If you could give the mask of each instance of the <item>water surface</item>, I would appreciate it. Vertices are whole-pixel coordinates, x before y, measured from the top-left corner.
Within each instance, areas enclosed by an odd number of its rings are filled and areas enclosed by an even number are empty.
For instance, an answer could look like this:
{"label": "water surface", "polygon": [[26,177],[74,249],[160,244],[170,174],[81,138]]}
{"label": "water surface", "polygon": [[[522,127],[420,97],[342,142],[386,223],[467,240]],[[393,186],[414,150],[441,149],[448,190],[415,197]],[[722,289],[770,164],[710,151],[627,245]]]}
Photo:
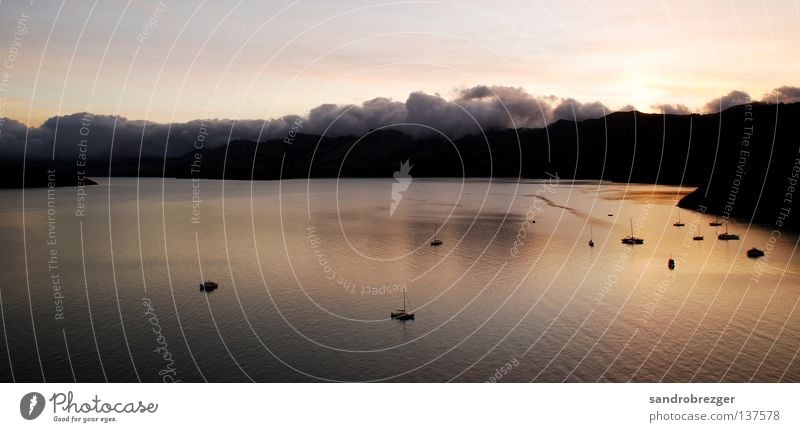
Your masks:
{"label": "water surface", "polygon": [[[800,263],[794,254],[797,236],[731,220],[728,230],[741,235],[741,241],[719,241],[710,215],[681,210],[682,229],[671,225],[679,216],[675,202],[692,189],[662,186],[503,180],[414,179],[391,214],[393,179],[297,180],[278,182],[205,181],[113,178],[87,189],[86,214],[75,217],[77,189],[10,191],[0,191],[0,233],[4,270],[0,276],[3,333],[0,345],[0,381],[161,381],[165,378],[186,381],[548,381],[798,381]],[[402,306],[402,290],[406,290],[417,319],[405,322],[389,320],[390,311]],[[645,245],[627,246],[619,243],[632,226]],[[752,246],[770,250],[765,258],[749,260],[744,252]],[[206,278],[220,283],[220,289],[206,294],[197,285]],[[671,255],[678,263],[673,272],[666,265]],[[445,244],[432,249],[433,234]],[[590,230],[596,247],[589,248]],[[705,241],[691,241],[699,233]]]}

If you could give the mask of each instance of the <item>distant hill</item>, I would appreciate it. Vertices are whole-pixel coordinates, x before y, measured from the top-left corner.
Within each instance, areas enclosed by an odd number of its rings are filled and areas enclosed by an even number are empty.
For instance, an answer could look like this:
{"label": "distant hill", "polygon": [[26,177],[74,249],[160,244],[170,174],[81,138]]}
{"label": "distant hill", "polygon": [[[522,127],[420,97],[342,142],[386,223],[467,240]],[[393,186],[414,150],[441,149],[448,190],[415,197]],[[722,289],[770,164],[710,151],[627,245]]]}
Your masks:
{"label": "distant hill", "polygon": [[[263,179],[325,177],[390,177],[402,160],[411,159],[413,175],[423,177],[508,177],[543,178],[546,171],[558,173],[561,178],[598,179],[620,182],[696,185],[700,188],[680,201],[682,207],[771,225],[775,224],[794,173],[800,142],[800,104],[754,104],[732,107],[716,115],[660,115],[635,112],[617,112],[602,118],[577,122],[560,120],[543,129],[491,130],[482,135],[467,136],[452,142],[437,138],[415,140],[401,132],[389,130],[375,131],[363,137],[326,137],[299,134],[290,145],[276,139],[259,143],[240,141],[203,153],[197,173],[190,172],[194,155],[190,153],[171,162],[169,174],[179,177],[242,179]],[[788,229],[798,230],[798,220],[790,210],[781,222]],[[736,197],[732,206],[725,206],[734,190]],[[746,155],[744,164],[740,164],[742,155]],[[738,168],[744,173],[737,178]]]}
{"label": "distant hill", "polygon": [[[226,146],[190,152],[176,158],[135,160],[115,158],[109,168],[108,159],[88,164],[89,174],[99,176],[162,176],[189,178],[263,180],[315,177],[391,177],[402,161],[411,160],[413,175],[419,177],[505,177],[544,178],[548,171],[566,179],[598,179],[622,182],[697,185],[698,189],[679,202],[683,207],[766,224],[776,224],[787,193],[794,194],[793,184],[800,142],[800,104],[755,104],[733,107],[716,114],[669,115],[617,112],[598,119],[575,121],[560,120],[540,129],[492,130],[450,141],[440,137],[417,139],[397,130],[375,130],[363,136],[321,137],[317,135],[299,134],[288,143],[281,139],[258,142],[237,140]],[[778,223],[796,231],[800,226],[791,210]],[[7,182],[10,176],[5,174],[2,181]],[[117,148],[128,143],[116,143]]]}

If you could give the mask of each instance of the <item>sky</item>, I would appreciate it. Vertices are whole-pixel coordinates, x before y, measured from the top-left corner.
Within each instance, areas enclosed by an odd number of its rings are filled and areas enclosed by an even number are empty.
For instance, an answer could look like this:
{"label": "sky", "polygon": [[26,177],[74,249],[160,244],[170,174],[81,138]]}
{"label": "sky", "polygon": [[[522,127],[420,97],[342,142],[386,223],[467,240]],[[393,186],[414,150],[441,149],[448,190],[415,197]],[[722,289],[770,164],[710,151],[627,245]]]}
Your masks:
{"label": "sky", "polygon": [[198,118],[273,119],[292,114],[305,115],[322,104],[357,105],[378,97],[403,104],[415,91],[453,101],[476,87],[515,89],[537,97],[569,98],[584,103],[598,102],[612,110],[632,107],[645,112],[658,112],[664,103],[701,113],[708,102],[736,90],[757,98],[777,87],[800,85],[800,8],[796,1],[502,1],[283,1],[164,0],[160,1],[87,0],[53,1],[2,0],[0,10],[0,115],[36,127],[50,117],[86,111],[162,123],[183,122]]}

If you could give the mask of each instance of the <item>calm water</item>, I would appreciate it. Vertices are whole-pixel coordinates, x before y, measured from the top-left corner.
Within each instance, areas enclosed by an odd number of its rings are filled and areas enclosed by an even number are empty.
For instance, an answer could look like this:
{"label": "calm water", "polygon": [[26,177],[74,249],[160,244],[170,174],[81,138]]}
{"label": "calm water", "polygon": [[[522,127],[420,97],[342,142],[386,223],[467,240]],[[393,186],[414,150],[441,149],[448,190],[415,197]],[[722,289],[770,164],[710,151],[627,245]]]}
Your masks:
{"label": "calm water", "polygon": [[[311,380],[498,381],[800,381],[800,261],[795,254],[797,236],[784,232],[765,259],[747,259],[744,252],[751,247],[768,248],[770,230],[737,222],[729,225],[742,241],[718,241],[709,216],[682,210],[683,229],[671,226],[679,215],[674,203],[690,189],[644,185],[486,181],[414,179],[391,215],[393,180],[322,180],[248,183],[204,181],[195,189],[191,181],[113,178],[87,190],[85,216],[75,217],[76,189],[64,187],[48,198],[47,190],[17,191],[0,191],[2,338],[0,345],[0,381],[161,381],[163,377],[186,381],[306,381]],[[391,321],[388,313],[401,306],[405,288],[417,320]],[[646,244],[633,247],[620,244],[619,238],[630,233],[630,220]],[[214,279],[221,287],[208,295],[198,289],[201,279]],[[444,246],[429,247],[436,226]],[[674,272],[666,267],[671,254],[678,262]],[[193,216],[192,193],[202,200]],[[705,241],[691,241],[698,228]],[[588,248],[591,229],[596,246]]]}

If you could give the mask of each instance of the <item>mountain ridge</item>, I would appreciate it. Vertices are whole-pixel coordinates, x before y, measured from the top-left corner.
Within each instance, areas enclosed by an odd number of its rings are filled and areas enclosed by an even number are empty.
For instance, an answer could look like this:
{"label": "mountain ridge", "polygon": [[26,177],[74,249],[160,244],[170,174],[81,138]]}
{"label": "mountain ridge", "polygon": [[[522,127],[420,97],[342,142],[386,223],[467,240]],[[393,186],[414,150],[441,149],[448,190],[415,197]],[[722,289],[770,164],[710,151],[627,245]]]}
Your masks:
{"label": "mountain ridge", "polygon": [[[800,103],[786,104],[753,103],[735,106],[714,114],[648,114],[635,111],[614,112],[600,118],[581,120],[558,120],[544,128],[494,129],[452,140],[437,136],[413,137],[408,130],[378,129],[361,136],[322,136],[298,132],[289,139],[272,139],[259,142],[238,139],[214,148],[201,147],[176,157],[164,158],[114,158],[89,160],[86,175],[119,176],[145,176],[207,179],[268,180],[315,177],[391,177],[403,161],[409,160],[417,177],[482,177],[543,178],[550,172],[569,179],[698,186],[697,190],[680,200],[681,207],[772,225],[778,223],[795,231],[799,228],[791,208],[781,220],[775,212],[785,206],[783,200],[793,178],[800,140]],[[733,191],[736,197],[731,205],[725,205]],[[744,165],[739,163],[743,151],[747,151]]]}

